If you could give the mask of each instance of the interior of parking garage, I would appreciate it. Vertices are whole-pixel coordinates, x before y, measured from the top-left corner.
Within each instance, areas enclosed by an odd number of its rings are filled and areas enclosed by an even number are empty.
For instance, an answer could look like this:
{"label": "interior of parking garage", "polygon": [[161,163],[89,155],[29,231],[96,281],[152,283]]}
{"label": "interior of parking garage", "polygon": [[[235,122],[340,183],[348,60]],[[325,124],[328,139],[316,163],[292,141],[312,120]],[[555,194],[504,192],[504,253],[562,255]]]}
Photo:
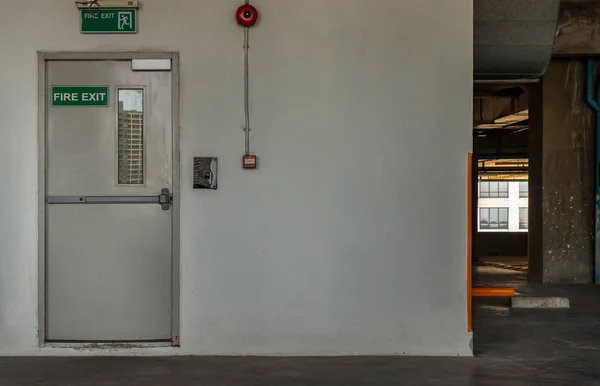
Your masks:
{"label": "interior of parking garage", "polygon": [[472,199],[474,203],[473,217],[474,263],[478,266],[505,267],[527,272],[528,264],[528,225],[529,202],[528,196],[529,146],[529,97],[527,85],[494,84],[490,85],[476,85],[474,90],[473,113],[473,151],[474,189]]}
{"label": "interior of parking garage", "polygon": [[473,129],[474,169],[473,183],[477,186],[473,193],[474,264],[510,268],[525,273],[529,282],[556,284],[590,284],[595,282],[596,247],[595,226],[596,142],[598,126],[593,103],[598,97],[598,71],[595,59],[555,56],[549,63],[542,81],[526,85],[476,85],[474,90]]}
{"label": "interior of parking garage", "polygon": [[474,166],[472,204],[474,209],[472,217],[474,264],[512,268],[525,274],[528,282],[554,284],[590,284],[597,281],[594,273],[598,254],[595,239],[595,197],[597,174],[596,156],[598,81],[597,57],[594,39],[585,38],[596,28],[590,21],[598,13],[592,1],[560,1],[560,11],[556,13],[557,2],[522,2],[529,7],[509,10],[506,6],[517,2],[495,3],[475,1],[473,133]]}
{"label": "interior of parking garage", "polygon": [[[544,24],[540,14],[520,13],[519,24],[523,29],[528,18],[533,21],[528,39],[521,34],[518,52],[529,39],[536,40],[527,58],[531,59],[545,47],[551,47],[546,62],[537,61],[540,78],[533,82],[525,74],[515,83],[516,77],[475,79],[473,106],[473,157],[471,181],[474,187],[471,197],[473,212],[471,218],[473,254],[473,286],[479,288],[515,291],[512,295],[474,297],[474,353],[483,358],[507,349],[506,355],[539,357],[569,347],[573,356],[585,355],[586,340],[578,332],[592,335],[599,307],[597,285],[598,259],[597,203],[599,131],[598,106],[600,78],[597,40],[588,38],[598,31],[600,11],[594,1],[561,1],[556,29],[547,33],[545,42],[540,31]],[[538,304],[527,310],[514,307],[518,298],[567,300],[568,309],[541,310],[536,308],[563,308],[555,303]],[[478,52],[487,52],[489,41],[481,40],[482,49],[475,38],[475,70],[477,74]],[[477,1],[475,30],[492,22],[487,20],[478,25]],[[524,59],[520,68],[525,69],[533,63]],[[532,341],[549,341],[557,343],[545,346]],[[493,61],[479,63],[493,69]],[[499,39],[498,46],[505,47],[506,40]],[[567,384],[575,381],[561,380]]]}

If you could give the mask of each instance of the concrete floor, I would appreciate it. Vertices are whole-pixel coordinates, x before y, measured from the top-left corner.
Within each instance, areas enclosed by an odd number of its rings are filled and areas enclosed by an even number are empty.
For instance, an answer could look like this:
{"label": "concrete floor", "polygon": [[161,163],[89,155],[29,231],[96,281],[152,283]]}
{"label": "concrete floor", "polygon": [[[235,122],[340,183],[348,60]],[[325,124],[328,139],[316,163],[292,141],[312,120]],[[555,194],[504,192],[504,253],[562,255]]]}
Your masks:
{"label": "concrete floor", "polygon": [[25,385],[89,386],[186,385],[220,386],[281,385],[323,385],[332,386],[377,385],[456,386],[479,385],[578,385],[600,385],[600,287],[587,286],[575,287],[544,287],[526,285],[523,272],[480,266],[477,285],[514,285],[520,293],[534,294],[567,295],[572,299],[572,308],[568,310],[521,310],[509,311],[507,299],[477,300],[474,319],[476,358],[365,357],[361,358],[216,358],[198,357],[162,358],[0,358],[0,385],[20,386]]}

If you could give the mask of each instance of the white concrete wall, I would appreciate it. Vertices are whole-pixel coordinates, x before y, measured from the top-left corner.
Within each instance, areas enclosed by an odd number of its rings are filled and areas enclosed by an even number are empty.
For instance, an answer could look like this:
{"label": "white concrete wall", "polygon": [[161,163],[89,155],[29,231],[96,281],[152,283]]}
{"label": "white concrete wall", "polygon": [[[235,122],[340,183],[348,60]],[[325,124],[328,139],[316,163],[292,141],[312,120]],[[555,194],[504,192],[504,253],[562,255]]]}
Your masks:
{"label": "white concrete wall", "polygon": [[[37,151],[36,50],[118,51],[127,50],[180,51],[181,59],[182,276],[181,349],[166,350],[129,350],[124,353],[263,354],[469,354],[470,335],[466,330],[466,165],[471,142],[472,0],[255,0],[263,18],[251,34],[252,147],[260,159],[260,170],[243,172],[239,162],[244,148],[243,119],[243,31],[232,21],[240,0],[143,0],[137,36],[80,36],[74,0],[3,0],[0,15],[0,202],[0,354],[78,354],[82,352],[37,348]],[[192,191],[190,177],[194,155],[220,157],[219,191]]]}

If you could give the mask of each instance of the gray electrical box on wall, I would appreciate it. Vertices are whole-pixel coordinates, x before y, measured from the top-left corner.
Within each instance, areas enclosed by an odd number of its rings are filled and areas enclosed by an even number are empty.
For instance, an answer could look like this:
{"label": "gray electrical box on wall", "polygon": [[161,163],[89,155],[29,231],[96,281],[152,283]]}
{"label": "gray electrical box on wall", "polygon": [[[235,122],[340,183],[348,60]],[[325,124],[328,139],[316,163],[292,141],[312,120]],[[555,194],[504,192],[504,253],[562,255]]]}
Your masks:
{"label": "gray electrical box on wall", "polygon": [[194,157],[193,178],[193,189],[208,189],[217,190],[217,157]]}

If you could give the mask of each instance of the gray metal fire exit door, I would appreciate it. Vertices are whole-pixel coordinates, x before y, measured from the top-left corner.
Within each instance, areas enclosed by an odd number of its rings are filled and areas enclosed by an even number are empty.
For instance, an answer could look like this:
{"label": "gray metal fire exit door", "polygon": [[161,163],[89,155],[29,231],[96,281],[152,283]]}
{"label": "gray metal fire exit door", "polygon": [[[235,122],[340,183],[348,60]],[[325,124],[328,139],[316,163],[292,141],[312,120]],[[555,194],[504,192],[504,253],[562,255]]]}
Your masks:
{"label": "gray metal fire exit door", "polygon": [[172,337],[173,211],[171,205],[173,163],[172,96],[172,80],[170,71],[134,71],[130,60],[116,61],[46,61],[46,340],[51,341],[79,342],[110,341],[170,341]]}

